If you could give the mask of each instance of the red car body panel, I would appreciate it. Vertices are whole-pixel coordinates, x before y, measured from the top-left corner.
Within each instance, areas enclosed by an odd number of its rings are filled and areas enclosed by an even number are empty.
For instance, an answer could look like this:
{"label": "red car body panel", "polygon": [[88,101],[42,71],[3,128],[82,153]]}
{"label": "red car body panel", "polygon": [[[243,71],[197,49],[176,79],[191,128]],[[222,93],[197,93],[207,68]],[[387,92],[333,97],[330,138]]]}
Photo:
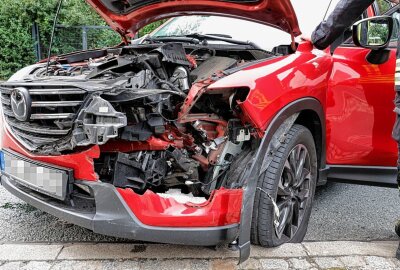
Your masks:
{"label": "red car body panel", "polygon": [[118,189],[118,191],[124,199],[132,211],[143,224],[161,227],[209,227],[224,226],[239,223],[243,191],[239,189],[231,190],[225,189],[215,190],[208,201],[200,205],[189,203],[185,204],[177,202],[174,198],[163,198],[153,192],[148,190],[145,194],[140,195],[129,189]]}
{"label": "red car body panel", "polygon": [[[236,190],[222,189],[214,191],[211,197],[207,202],[200,204],[180,203],[172,198],[163,198],[151,191],[147,191],[143,196],[136,193],[129,189],[118,189],[118,191],[136,217],[144,224],[152,226],[167,227],[205,227],[222,226],[239,223],[242,198],[242,190]],[[97,181],[98,177],[94,171],[93,158],[98,158],[100,154],[99,146],[95,146],[85,151],[69,155],[53,156],[43,156],[33,155],[20,145],[7,129],[4,129],[2,141],[2,147],[6,149],[10,149],[30,159],[66,168],[73,169],[75,180],[88,181]]]}
{"label": "red car body panel", "polygon": [[97,181],[98,177],[94,170],[93,161],[94,158],[98,158],[100,154],[99,146],[94,146],[85,151],[66,155],[54,156],[42,156],[33,154],[28,151],[10,134],[9,130],[5,127],[3,127],[2,142],[2,149],[10,149],[30,159],[71,169],[73,169],[74,177],[76,179],[81,179],[87,181]]}
{"label": "red car body panel", "polygon": [[327,125],[327,164],[373,166],[396,166],[397,156],[397,146],[395,141],[390,138],[395,117],[393,112],[394,88],[395,49],[391,51],[389,62],[379,65],[372,65],[366,61],[366,56],[370,51],[366,49],[354,47],[340,47],[335,51],[334,62],[327,95],[326,121]]}
{"label": "red car body panel", "polygon": [[[396,47],[390,47],[391,53],[388,61],[382,64],[374,65],[368,62],[366,58],[370,50],[349,45],[343,45],[335,50],[333,57],[334,63],[327,93],[326,124],[326,142],[327,164],[338,165],[397,167],[398,151],[397,144],[391,137],[392,130],[395,119],[394,106],[393,102],[395,95],[394,76],[396,61]],[[376,16],[374,7],[370,6],[367,10],[368,17]]]}
{"label": "red car body panel", "polygon": [[242,4],[225,1],[203,0],[158,1],[150,1],[154,4],[144,4],[137,8],[124,14],[118,14],[113,12],[104,5],[101,0],[87,0],[111,27],[121,33],[134,33],[149,23],[159,20],[181,15],[201,14],[206,15],[221,15],[245,19],[255,21],[273,26],[279,28],[296,36],[301,34],[298,24],[296,15],[292,6],[289,0],[283,0],[275,1],[265,0],[253,1],[256,3],[242,3]]}
{"label": "red car body panel", "polygon": [[318,50],[314,50],[310,44],[305,42],[299,45],[297,52],[288,56],[275,58],[250,67],[240,71],[220,80],[209,86],[209,89],[216,89],[238,87],[246,87],[250,89],[248,97],[240,106],[247,116],[252,120],[253,124],[259,131],[263,132],[274,115],[289,103],[304,97],[312,97],[316,99],[325,107],[325,96],[332,63],[331,57],[327,54]]}

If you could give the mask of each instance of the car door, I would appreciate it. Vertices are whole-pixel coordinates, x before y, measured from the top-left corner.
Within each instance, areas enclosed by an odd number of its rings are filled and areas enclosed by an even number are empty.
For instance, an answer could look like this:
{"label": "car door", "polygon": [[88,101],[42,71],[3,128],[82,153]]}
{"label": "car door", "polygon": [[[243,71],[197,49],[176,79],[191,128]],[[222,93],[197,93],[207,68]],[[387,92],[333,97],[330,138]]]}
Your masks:
{"label": "car door", "polygon": [[[397,23],[392,36],[392,41],[389,48],[390,52],[389,60],[382,64],[372,64],[367,61],[367,57],[370,52],[369,49],[361,48],[354,45],[351,39],[345,42],[334,51],[333,58],[333,67],[327,97],[326,117],[327,127],[327,163],[331,165],[341,165],[361,167],[373,166],[382,167],[396,167],[397,155],[397,144],[391,137],[392,127],[395,119],[393,99],[395,95],[394,86],[395,57],[398,32]],[[364,16],[380,15],[381,2],[376,3],[368,9]],[[398,17],[398,7],[393,7],[387,12],[394,17]]]}

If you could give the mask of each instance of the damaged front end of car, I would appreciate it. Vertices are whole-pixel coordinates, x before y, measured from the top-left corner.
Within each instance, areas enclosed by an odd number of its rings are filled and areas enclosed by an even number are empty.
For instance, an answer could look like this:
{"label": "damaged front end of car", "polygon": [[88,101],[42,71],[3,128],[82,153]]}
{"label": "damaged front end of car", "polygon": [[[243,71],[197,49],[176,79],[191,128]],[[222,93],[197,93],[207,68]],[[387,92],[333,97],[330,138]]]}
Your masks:
{"label": "damaged front end of car", "polygon": [[[9,173],[2,176],[1,181],[5,188],[18,197],[36,207],[70,222],[103,234],[145,241],[211,246],[235,242],[241,252],[240,261],[249,257],[252,212],[257,180],[268,149],[274,129],[267,129],[271,115],[265,113],[273,97],[264,94],[256,82],[272,72],[263,66],[266,61],[276,62],[295,51],[294,36],[300,34],[295,14],[289,0],[279,1],[148,1],[125,3],[118,1],[87,0],[118,34],[124,35],[124,44],[114,48],[78,52],[51,58],[21,70],[0,86],[4,129],[3,150],[11,160],[34,164],[36,169],[48,168],[63,175],[62,196],[54,197],[52,193],[44,193],[41,184],[29,185]],[[261,49],[256,43],[234,39],[224,32],[217,34],[199,33],[192,31],[185,34],[149,35],[128,43],[127,37],[134,35],[139,28],[151,22],[181,15],[225,16],[252,21],[288,32],[292,40],[292,44],[275,47],[271,52]],[[247,69],[251,74],[238,74]]]}
{"label": "damaged front end of car", "polygon": [[[238,53],[237,57],[213,56],[206,50],[198,50],[199,55],[192,50],[188,53],[181,43],[166,43],[156,48],[143,51],[130,47],[74,54],[63,58],[53,59],[48,71],[43,64],[33,65],[22,74],[17,74],[1,87],[3,111],[8,128],[23,146],[35,155],[56,156],[83,151],[94,145],[100,146],[100,156],[94,160],[94,167],[100,181],[111,184],[118,188],[132,190],[139,195],[149,190],[166,198],[178,193],[183,202],[206,202],[216,189],[241,189],[240,178],[246,166],[250,162],[259,139],[259,134],[242,112],[239,106],[246,98],[250,89],[244,88],[214,89],[208,87],[227,75],[222,71],[237,67],[255,59],[249,58],[245,52]],[[27,106],[26,121],[22,121],[17,106]]]}

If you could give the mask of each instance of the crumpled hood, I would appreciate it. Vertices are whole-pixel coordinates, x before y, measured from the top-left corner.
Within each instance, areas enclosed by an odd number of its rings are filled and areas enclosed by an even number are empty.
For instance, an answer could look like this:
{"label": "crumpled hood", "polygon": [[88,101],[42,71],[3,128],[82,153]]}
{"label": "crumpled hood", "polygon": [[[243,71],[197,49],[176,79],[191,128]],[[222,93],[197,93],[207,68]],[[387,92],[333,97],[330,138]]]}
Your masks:
{"label": "crumpled hood", "polygon": [[105,20],[110,26],[118,32],[125,35],[130,33],[133,34],[141,28],[150,23],[162,19],[184,15],[221,15],[249,20],[273,26],[296,36],[301,34],[295,12],[291,4],[290,0],[192,0],[172,0],[168,1],[162,0],[86,0]]}

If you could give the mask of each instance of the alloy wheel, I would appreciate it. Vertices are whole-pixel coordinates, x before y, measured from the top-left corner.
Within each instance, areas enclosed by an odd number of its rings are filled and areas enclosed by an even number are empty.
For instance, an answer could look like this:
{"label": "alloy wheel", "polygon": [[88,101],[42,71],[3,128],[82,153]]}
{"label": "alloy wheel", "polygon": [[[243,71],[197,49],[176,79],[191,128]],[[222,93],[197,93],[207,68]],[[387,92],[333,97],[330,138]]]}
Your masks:
{"label": "alloy wheel", "polygon": [[311,164],[309,152],[305,146],[301,144],[297,144],[290,152],[288,157],[285,162],[278,186],[276,198],[276,205],[279,210],[279,214],[275,218],[275,230],[276,236],[280,239],[286,239],[289,241],[296,233],[303,219],[307,204],[310,198],[311,182]]}

